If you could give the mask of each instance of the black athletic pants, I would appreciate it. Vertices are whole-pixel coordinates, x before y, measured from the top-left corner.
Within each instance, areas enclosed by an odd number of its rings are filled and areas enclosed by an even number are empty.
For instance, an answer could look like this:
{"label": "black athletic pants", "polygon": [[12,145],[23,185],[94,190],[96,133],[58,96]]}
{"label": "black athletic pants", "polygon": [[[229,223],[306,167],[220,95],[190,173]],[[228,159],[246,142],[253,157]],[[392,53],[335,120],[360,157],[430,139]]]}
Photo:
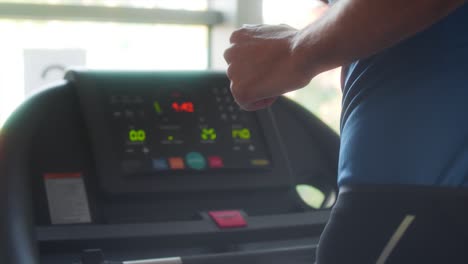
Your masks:
{"label": "black athletic pants", "polygon": [[404,186],[392,187],[364,186],[356,187],[342,187],[336,204],[332,212],[331,217],[322,235],[317,252],[316,264],[357,263],[361,264],[375,263],[468,263],[468,189],[421,187]]}

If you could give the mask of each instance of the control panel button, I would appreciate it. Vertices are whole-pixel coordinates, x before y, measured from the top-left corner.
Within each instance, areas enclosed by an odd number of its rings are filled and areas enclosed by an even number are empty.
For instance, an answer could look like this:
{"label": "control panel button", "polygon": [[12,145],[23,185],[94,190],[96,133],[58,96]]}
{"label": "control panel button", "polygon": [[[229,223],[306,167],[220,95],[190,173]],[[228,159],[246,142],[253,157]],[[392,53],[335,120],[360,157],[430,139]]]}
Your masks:
{"label": "control panel button", "polygon": [[120,97],[115,95],[111,95],[113,96],[110,96],[109,100],[111,104],[115,104],[120,103]]}
{"label": "control panel button", "polygon": [[168,170],[169,168],[167,161],[165,159],[161,158],[162,159],[153,159],[152,161],[153,169],[158,170]]}
{"label": "control panel button", "polygon": [[135,114],[134,113],[132,110],[125,110],[125,117],[129,118],[133,118]]}
{"label": "control panel button", "polygon": [[141,151],[142,151],[143,154],[148,154],[150,151],[151,150],[147,147],[143,147]]}
{"label": "control panel button", "polygon": [[206,166],[206,161],[202,154],[201,154],[197,152],[191,152],[186,155],[186,160],[188,167],[198,170],[204,169]]}
{"label": "control panel button", "polygon": [[255,160],[251,160],[251,164],[254,166],[268,166],[270,163],[270,161],[266,159],[253,159]]}
{"label": "control panel button", "polygon": [[135,96],[134,99],[134,103],[138,104],[142,104],[144,101],[142,97],[140,96]]}
{"label": "control panel button", "polygon": [[125,149],[125,153],[130,154],[134,154],[135,153],[135,149],[131,147],[129,147]]}
{"label": "control panel button", "polygon": [[185,167],[184,160],[180,157],[173,157],[169,158],[169,164],[171,169],[176,170],[181,169],[185,169]]}
{"label": "control panel button", "polygon": [[212,211],[208,213],[210,217],[211,217],[218,226],[218,227],[222,229],[247,227],[247,222],[240,211],[233,210],[229,210],[227,211]]}
{"label": "control panel button", "polygon": [[129,104],[131,102],[131,98],[129,96],[125,95],[120,98],[122,98],[122,102],[125,104]]}
{"label": "control panel button", "polygon": [[223,159],[221,157],[217,156],[211,156],[209,157],[208,158],[209,167],[211,168],[220,168],[224,167]]}
{"label": "control panel button", "polygon": [[119,118],[122,117],[122,112],[120,111],[114,111],[113,114],[114,119],[115,118]]}

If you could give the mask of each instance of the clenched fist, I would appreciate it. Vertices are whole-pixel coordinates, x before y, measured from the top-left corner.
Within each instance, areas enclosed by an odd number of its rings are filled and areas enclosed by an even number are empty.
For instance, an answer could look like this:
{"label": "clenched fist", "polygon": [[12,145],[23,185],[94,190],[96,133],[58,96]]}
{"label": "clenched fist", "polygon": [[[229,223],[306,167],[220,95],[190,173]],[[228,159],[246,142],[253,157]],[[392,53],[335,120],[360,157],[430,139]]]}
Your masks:
{"label": "clenched fist", "polygon": [[224,55],[225,59],[228,64],[227,74],[231,82],[231,90],[234,97],[237,102],[243,109],[252,111],[267,107],[273,103],[278,96],[287,92],[301,88],[309,83],[313,75],[303,70],[300,63],[301,59],[293,51],[293,41],[298,32],[296,29],[285,25],[274,26],[264,25],[247,25],[232,33],[230,40],[232,46],[225,51]]}

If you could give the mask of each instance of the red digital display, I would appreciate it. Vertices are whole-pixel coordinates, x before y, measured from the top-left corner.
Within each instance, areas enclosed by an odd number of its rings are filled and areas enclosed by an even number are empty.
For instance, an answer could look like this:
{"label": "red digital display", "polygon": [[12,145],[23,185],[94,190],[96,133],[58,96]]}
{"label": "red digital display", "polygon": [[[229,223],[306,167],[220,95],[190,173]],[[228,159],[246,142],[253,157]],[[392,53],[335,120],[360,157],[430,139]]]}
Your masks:
{"label": "red digital display", "polygon": [[180,102],[182,103],[173,102],[171,106],[174,111],[177,112],[182,112],[193,113],[194,111],[194,104],[191,102]]}

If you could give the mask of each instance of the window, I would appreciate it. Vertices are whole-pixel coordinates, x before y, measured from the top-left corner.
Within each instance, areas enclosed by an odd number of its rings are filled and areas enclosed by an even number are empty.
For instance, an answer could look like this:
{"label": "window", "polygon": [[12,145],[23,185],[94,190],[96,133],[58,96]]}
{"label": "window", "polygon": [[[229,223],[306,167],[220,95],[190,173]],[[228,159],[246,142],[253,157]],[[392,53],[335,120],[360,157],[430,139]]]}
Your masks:
{"label": "window", "polygon": [[121,6],[143,8],[156,8],[173,9],[196,10],[206,10],[208,5],[207,0],[1,0],[0,2],[9,3],[21,3],[44,4],[67,4],[90,5],[103,6],[114,7]]}
{"label": "window", "polygon": [[[63,78],[63,67],[74,66],[83,66],[94,69],[167,70],[176,70],[180,69],[195,70],[208,69],[208,26],[201,24],[189,24],[127,23],[80,21],[66,20],[19,19],[8,17],[3,18],[0,14],[0,35],[2,39],[2,44],[0,50],[0,71],[0,128],[16,107],[41,86],[50,81]],[[92,5],[100,5],[109,9],[121,6],[150,9],[155,8],[201,10],[207,10],[207,0],[169,0],[157,1],[135,0],[52,0],[4,1],[0,0],[0,4],[13,3],[26,4],[30,3],[45,6],[61,4],[85,6]]]}
{"label": "window", "polygon": [[[310,84],[301,90],[290,92],[287,96],[296,101],[314,113],[337,132],[339,132],[339,125],[341,106],[340,69],[336,69],[323,73],[312,80]],[[326,6],[317,0],[297,0],[287,1],[263,0],[263,16],[265,24],[287,24],[296,28],[301,28],[312,22],[313,20],[318,18],[322,12],[326,11]]]}
{"label": "window", "polygon": [[[63,74],[62,66],[83,66],[94,69],[177,70],[177,69],[198,70],[207,69],[210,64],[210,26],[223,22],[223,18],[218,12],[210,11],[208,7],[216,2],[207,0],[0,0],[0,34],[2,41],[0,48],[0,114],[0,127],[15,108],[31,94],[46,83],[52,80],[60,79]],[[339,68],[316,77],[307,88],[287,94],[313,112],[338,132],[341,95],[339,87]],[[263,0],[263,19],[265,23],[274,24],[284,23],[300,28],[314,20],[325,7],[317,0],[297,0],[287,1]],[[95,7],[101,9],[90,13],[93,19],[88,19],[89,12],[76,12],[65,19],[53,17],[58,13],[49,14],[51,7],[71,6],[79,7]],[[143,18],[133,15],[122,16],[121,9],[132,9],[156,11],[160,9],[168,9],[178,13],[167,16],[166,11]],[[214,68],[224,69],[225,65],[222,55],[224,48],[216,45],[212,54]],[[215,4],[231,6],[235,14],[236,4],[225,4],[231,0],[220,1]],[[104,8],[110,19],[98,22]],[[12,16],[11,13],[18,12],[18,8],[28,16]],[[249,1],[240,0],[236,5],[248,5]],[[229,34],[215,38],[226,39],[227,46]],[[228,9],[226,17],[229,21],[231,14]],[[193,18],[189,15],[193,13],[198,13]],[[38,12],[38,7],[42,7],[42,13]]]}

